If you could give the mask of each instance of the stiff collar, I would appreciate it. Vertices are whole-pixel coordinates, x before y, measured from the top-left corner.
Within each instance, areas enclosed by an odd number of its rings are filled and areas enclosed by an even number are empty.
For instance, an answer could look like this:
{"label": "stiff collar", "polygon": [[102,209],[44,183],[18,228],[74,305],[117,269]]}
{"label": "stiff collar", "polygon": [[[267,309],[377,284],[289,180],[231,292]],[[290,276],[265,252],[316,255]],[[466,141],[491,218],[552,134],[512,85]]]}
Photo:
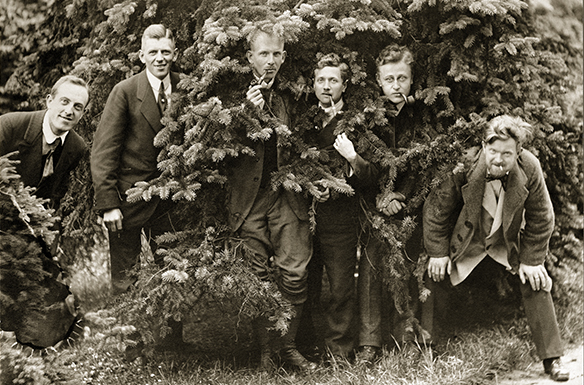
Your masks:
{"label": "stiff collar", "polygon": [[319,100],[319,107],[325,111],[325,113],[330,114],[328,115],[334,116],[339,113],[342,109],[344,105],[344,102],[342,98],[335,104],[335,105],[327,107],[323,106],[323,105]]}
{"label": "stiff collar", "polygon": [[53,144],[57,138],[61,138],[61,143],[63,144],[68,134],[68,131],[67,131],[61,135],[57,136],[59,135],[54,134],[50,126],[49,120],[48,113],[45,113],[43,120],[42,129],[44,139],[46,144]]}
{"label": "stiff collar", "polygon": [[[148,69],[146,69],[146,72],[148,80],[153,90],[155,96],[157,99],[160,86],[160,84],[161,80],[157,78],[157,77],[150,73]],[[162,81],[164,84],[164,90],[166,95],[170,95],[172,92],[172,86],[170,76],[170,72]]]}

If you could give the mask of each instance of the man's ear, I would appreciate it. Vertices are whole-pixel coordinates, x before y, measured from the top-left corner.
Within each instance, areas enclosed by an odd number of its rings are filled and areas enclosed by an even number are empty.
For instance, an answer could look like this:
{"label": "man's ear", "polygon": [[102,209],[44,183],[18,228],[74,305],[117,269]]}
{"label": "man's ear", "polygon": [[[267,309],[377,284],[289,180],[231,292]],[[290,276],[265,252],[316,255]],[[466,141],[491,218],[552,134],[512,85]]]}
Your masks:
{"label": "man's ear", "polygon": [[146,62],[144,58],[144,53],[141,49],[139,52],[139,57],[142,63],[145,64]]}
{"label": "man's ear", "polygon": [[252,54],[250,50],[246,51],[246,57],[249,63],[251,64],[251,56]]}
{"label": "man's ear", "polygon": [[176,61],[178,58],[179,52],[178,54],[178,50],[179,49],[175,48],[173,53],[173,57],[172,61],[175,62],[176,62]]}
{"label": "man's ear", "polygon": [[482,148],[485,149],[486,149],[486,145],[485,141],[480,142],[482,143]]}
{"label": "man's ear", "polygon": [[46,97],[46,102],[47,108],[48,106],[53,100],[53,98],[51,94],[49,93]]}
{"label": "man's ear", "polygon": [[284,50],[283,52],[282,50],[282,62],[284,62],[286,58],[287,54],[288,53]]}

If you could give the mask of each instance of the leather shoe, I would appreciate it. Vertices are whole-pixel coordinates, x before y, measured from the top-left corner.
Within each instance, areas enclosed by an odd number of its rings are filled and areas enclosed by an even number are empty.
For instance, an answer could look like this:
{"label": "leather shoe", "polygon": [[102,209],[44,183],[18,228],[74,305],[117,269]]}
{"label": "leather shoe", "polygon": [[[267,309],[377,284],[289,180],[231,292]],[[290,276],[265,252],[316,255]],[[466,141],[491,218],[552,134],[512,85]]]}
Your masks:
{"label": "leather shoe", "polygon": [[355,363],[358,365],[370,365],[374,363],[377,358],[379,354],[379,348],[374,346],[366,345],[361,347],[355,358]]}
{"label": "leather shoe", "polygon": [[550,375],[551,379],[559,382],[568,381],[570,376],[569,372],[563,365],[561,358],[553,358],[544,360],[544,367],[545,373]]}
{"label": "leather shoe", "polygon": [[280,355],[282,359],[285,363],[303,371],[310,372],[316,370],[318,366],[316,363],[308,361],[296,348],[285,348],[280,351]]}

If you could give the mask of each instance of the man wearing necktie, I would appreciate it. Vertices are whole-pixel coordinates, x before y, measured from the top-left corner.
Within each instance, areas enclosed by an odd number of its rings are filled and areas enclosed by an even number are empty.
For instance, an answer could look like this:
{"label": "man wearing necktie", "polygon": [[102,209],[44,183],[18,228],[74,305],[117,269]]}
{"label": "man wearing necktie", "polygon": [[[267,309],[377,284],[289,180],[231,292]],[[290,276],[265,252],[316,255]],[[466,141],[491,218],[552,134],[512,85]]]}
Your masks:
{"label": "man wearing necktie", "polygon": [[[117,84],[110,93],[103,112],[101,120],[95,134],[91,157],[91,169],[95,194],[95,208],[102,216],[109,233],[111,272],[113,294],[120,294],[129,289],[137,278],[127,273],[138,263],[141,247],[141,234],[143,230],[149,242],[157,265],[162,266],[164,261],[155,253],[157,246],[155,240],[156,236],[176,230],[172,215],[175,204],[170,200],[163,200],[156,195],[149,201],[128,202],[126,192],[138,181],[149,181],[159,176],[157,159],[160,149],[154,145],[154,138],[162,128],[161,118],[169,106],[171,94],[176,90],[180,75],[170,70],[178,55],[172,31],[159,23],[147,27],[143,33],[139,57],[146,67],[142,72]],[[183,346],[182,323],[169,321],[173,332],[163,340],[157,341],[160,347],[176,348]],[[128,352],[127,357],[132,358]]]}
{"label": "man wearing necktie", "polygon": [[[234,159],[228,174],[228,219],[231,229],[246,243],[245,257],[249,259],[256,274],[263,280],[269,280],[270,261],[273,257],[273,266],[277,272],[276,282],[281,293],[294,307],[295,313],[291,320],[287,334],[278,342],[270,338],[269,330],[274,324],[266,317],[258,317],[252,322],[261,350],[261,369],[269,369],[273,366],[272,351],[278,344],[281,348],[279,353],[284,362],[302,370],[313,370],[317,365],[308,361],[296,350],[295,340],[298,323],[306,297],[306,287],[307,266],[312,254],[307,203],[304,197],[294,192],[283,189],[273,190],[271,186],[271,174],[287,164],[289,156],[283,147],[278,147],[277,133],[273,131],[268,140],[252,140],[243,132],[240,139],[244,145],[254,149],[254,155],[242,155]],[[290,95],[279,89],[276,76],[286,57],[283,38],[267,26],[264,30],[257,28],[248,35],[249,49],[246,54],[254,77],[246,94],[246,108],[262,119],[274,119],[281,124],[290,125]]]}
{"label": "man wearing necktie", "polygon": [[32,112],[14,112],[0,116],[0,156],[16,151],[19,153],[10,158],[20,160],[16,168],[21,177],[24,184],[34,188],[34,194],[39,198],[49,199],[48,208],[58,209],[61,199],[67,191],[70,172],[76,167],[86,152],[86,145],[83,139],[73,130],[83,115],[89,99],[88,87],[84,80],[77,77],[68,75],[63,77],[56,82],[46,100],[47,110]]}
{"label": "man wearing necktie", "polygon": [[468,153],[464,170],[450,175],[427,199],[424,206],[423,222],[424,244],[430,258],[427,270],[433,294],[424,306],[431,314],[434,304],[444,299],[445,288],[431,282],[442,282],[449,274],[451,285],[457,285],[464,281],[481,262],[489,257],[519,277],[525,311],[539,357],[543,360],[544,369],[555,381],[567,381],[569,376],[560,359],[563,349],[550,292],[552,283],[543,263],[549,251],[549,242],[554,226],[554,212],[539,162],[533,154],[522,147],[531,135],[531,127],[520,118],[504,115],[492,119],[485,131],[482,148]]}
{"label": "man wearing necktie", "polygon": [[[46,99],[46,110],[30,112],[13,112],[0,116],[0,157],[9,154],[11,159],[19,160],[16,169],[24,185],[33,188],[33,194],[40,198],[48,199],[47,207],[57,210],[68,188],[70,174],[77,166],[88,150],[84,141],[74,130],[85,111],[89,98],[88,86],[85,81],[75,76],[68,75],[61,78],[55,83]],[[44,348],[55,344],[69,335],[78,316],[74,298],[67,286],[60,281],[59,276],[61,270],[57,262],[53,261],[53,256],[57,256],[58,238],[50,245],[46,245],[41,237],[13,233],[15,227],[6,228],[2,222],[0,250],[3,256],[15,253],[18,249],[14,240],[24,241],[28,245],[36,245],[41,251],[29,253],[28,258],[39,258],[38,263],[47,274],[36,284],[46,289],[48,294],[43,297],[29,299],[25,303],[40,301],[34,306],[22,306],[17,304],[22,301],[24,289],[20,284],[29,281],[30,277],[23,280],[20,269],[6,269],[4,264],[0,278],[0,288],[2,295],[12,299],[13,303],[0,309],[1,330],[14,331],[18,342],[37,348]],[[17,270],[21,274],[14,274]]]}

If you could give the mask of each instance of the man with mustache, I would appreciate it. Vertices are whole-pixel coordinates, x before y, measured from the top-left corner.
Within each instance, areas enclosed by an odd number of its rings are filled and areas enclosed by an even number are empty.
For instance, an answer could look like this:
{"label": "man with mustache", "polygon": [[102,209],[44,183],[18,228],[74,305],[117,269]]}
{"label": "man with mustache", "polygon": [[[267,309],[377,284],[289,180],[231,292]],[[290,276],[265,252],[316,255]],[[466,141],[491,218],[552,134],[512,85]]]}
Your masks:
{"label": "man with mustache", "polygon": [[[552,283],[543,263],[549,251],[549,242],[554,226],[554,212],[541,167],[536,157],[523,146],[531,136],[531,126],[518,117],[503,115],[492,119],[484,132],[482,148],[469,151],[465,159],[463,170],[453,173],[436,189],[431,193],[424,205],[423,222],[424,244],[429,257],[427,272],[432,282],[441,283],[448,275],[454,287],[467,279],[479,264],[494,260],[501,266],[519,277],[525,311],[539,357],[543,360],[544,370],[555,381],[568,381],[569,373],[563,366],[560,358],[563,350],[550,290]],[[432,284],[433,295],[427,300],[444,304],[445,284]]]}
{"label": "man with mustache", "polygon": [[[250,259],[253,270],[263,280],[269,280],[269,272],[273,266],[276,271],[276,282],[283,297],[293,305],[294,314],[290,322],[288,331],[279,342],[271,337],[269,331],[274,325],[265,315],[253,319],[253,327],[259,341],[261,352],[260,369],[272,369],[272,355],[276,342],[283,346],[279,352],[283,361],[295,368],[310,371],[316,369],[316,364],[309,361],[297,351],[295,341],[298,324],[306,298],[307,266],[312,254],[308,216],[308,206],[305,198],[299,194],[283,189],[273,190],[271,186],[271,174],[288,163],[288,155],[285,148],[278,147],[278,135],[274,130],[267,140],[253,140],[243,132],[240,139],[244,145],[254,150],[254,155],[241,155],[233,160],[228,176],[228,199],[229,225],[236,235],[242,239],[246,245],[245,256]],[[290,126],[291,100],[285,92],[278,88],[277,74],[286,57],[283,37],[266,26],[264,30],[257,28],[248,35],[249,49],[246,54],[253,74],[252,86],[247,90],[246,97],[250,111],[262,123],[270,122]]]}
{"label": "man with mustache", "polygon": [[[338,126],[345,104],[343,97],[350,75],[349,67],[335,52],[322,57],[318,62],[314,71],[314,89],[321,111],[315,119],[317,133],[315,139],[316,148],[321,152],[327,154],[325,162],[335,177],[346,179],[348,183],[355,191],[354,195],[347,195],[331,192],[329,188],[322,188],[315,197],[316,203],[315,259],[314,263],[324,265],[328,279],[330,291],[330,302],[325,310],[326,324],[324,339],[327,350],[331,355],[330,359],[347,359],[353,352],[356,337],[357,309],[355,287],[355,273],[357,262],[357,250],[360,227],[359,216],[360,210],[359,201],[362,191],[376,184],[377,170],[357,153],[353,144],[345,132],[341,132]],[[310,280],[321,279],[322,270],[314,268],[309,273],[318,275]]]}

